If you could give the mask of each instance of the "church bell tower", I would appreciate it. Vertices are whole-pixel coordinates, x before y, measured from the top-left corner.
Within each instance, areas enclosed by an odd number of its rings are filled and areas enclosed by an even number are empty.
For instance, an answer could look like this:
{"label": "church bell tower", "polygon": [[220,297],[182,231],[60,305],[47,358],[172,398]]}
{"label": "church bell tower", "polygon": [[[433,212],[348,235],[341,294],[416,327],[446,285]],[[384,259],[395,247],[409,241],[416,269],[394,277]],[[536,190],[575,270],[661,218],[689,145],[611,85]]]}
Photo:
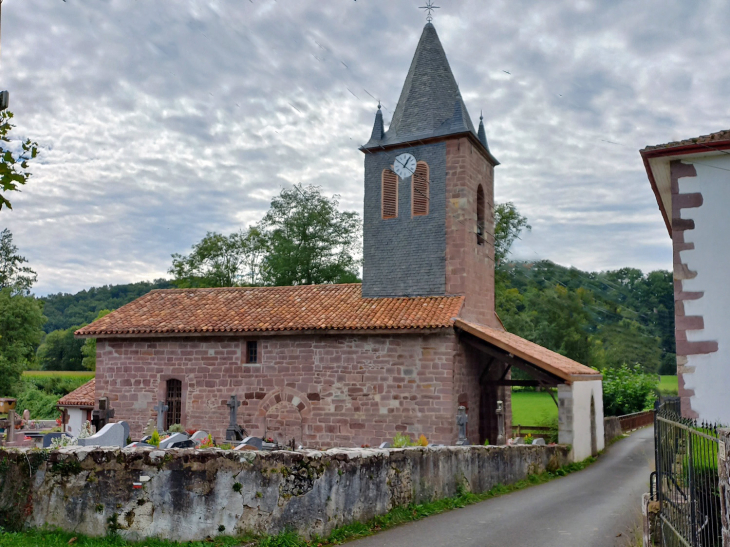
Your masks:
{"label": "church bell tower", "polygon": [[498,162],[490,152],[483,123],[475,130],[434,26],[429,22],[424,28],[388,130],[384,128],[383,116],[379,106],[370,140],[361,148],[365,155],[363,298],[461,295],[465,297],[461,318],[497,327],[494,304],[493,171]]}

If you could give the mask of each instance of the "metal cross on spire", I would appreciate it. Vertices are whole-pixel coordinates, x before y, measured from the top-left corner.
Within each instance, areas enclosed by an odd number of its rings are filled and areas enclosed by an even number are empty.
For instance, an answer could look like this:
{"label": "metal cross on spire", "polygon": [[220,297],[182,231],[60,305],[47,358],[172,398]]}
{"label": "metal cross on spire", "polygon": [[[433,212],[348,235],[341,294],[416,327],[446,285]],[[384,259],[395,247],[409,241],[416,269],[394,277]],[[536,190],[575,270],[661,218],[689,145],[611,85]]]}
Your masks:
{"label": "metal cross on spire", "polygon": [[419,9],[423,9],[426,10],[427,16],[427,21],[430,23],[433,19],[433,10],[438,9],[440,9],[440,7],[433,4],[433,0],[427,0],[427,1],[426,5],[419,8]]}

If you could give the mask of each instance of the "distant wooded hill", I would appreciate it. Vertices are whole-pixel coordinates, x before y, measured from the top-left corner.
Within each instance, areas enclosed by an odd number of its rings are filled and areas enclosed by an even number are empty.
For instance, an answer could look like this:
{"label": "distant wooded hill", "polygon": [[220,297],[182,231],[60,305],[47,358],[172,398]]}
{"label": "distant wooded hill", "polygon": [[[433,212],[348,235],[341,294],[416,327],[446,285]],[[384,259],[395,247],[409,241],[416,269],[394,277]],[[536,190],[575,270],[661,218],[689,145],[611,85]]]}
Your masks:
{"label": "distant wooded hill", "polygon": [[155,289],[175,288],[169,280],[159,279],[152,282],[142,282],[119,285],[107,285],[81,291],[75,294],[61,293],[49,295],[39,299],[44,302],[43,314],[49,319],[44,326],[45,333],[49,333],[56,330],[64,330],[76,326],[83,326],[93,321],[101,310],[114,310]]}
{"label": "distant wooded hill", "polygon": [[507,330],[590,366],[598,368],[640,364],[646,372],[676,373],[673,278],[670,271],[656,271],[646,274],[637,269],[631,268],[595,273],[557,265],[550,261],[504,263],[498,268],[496,294],[498,313]]}

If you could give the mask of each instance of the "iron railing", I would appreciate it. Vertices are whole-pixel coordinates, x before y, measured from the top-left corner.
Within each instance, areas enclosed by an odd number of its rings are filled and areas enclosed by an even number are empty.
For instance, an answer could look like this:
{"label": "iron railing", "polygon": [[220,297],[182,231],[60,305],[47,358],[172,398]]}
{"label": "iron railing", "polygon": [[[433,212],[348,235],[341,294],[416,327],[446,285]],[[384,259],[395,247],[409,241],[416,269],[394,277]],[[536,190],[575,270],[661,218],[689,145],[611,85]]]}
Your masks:
{"label": "iron railing", "polygon": [[656,498],[659,502],[663,546],[708,547],[721,545],[721,519],[717,456],[719,442],[716,424],[698,423],[694,420],[680,417],[675,401],[657,401],[655,419]]}

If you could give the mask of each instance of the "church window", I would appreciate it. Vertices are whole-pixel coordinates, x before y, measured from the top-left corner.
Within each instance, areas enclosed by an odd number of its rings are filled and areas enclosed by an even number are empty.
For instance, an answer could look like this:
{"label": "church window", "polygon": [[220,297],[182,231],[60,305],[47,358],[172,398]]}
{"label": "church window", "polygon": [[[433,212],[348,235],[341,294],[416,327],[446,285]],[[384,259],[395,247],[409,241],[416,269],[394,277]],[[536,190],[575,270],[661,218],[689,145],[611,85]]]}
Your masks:
{"label": "church window", "polygon": [[182,414],[182,384],[181,380],[173,379],[168,379],[166,383],[166,404],[168,407],[166,419],[166,429],[168,429],[175,424],[181,424]]}
{"label": "church window", "polygon": [[392,171],[386,168],[382,173],[382,218],[387,219],[396,218],[398,215],[398,176]]}
{"label": "church window", "polygon": [[253,364],[258,363],[258,345],[257,341],[246,341],[246,363]]}
{"label": "church window", "polygon": [[412,177],[412,216],[419,216],[428,215],[429,209],[429,170],[428,165],[421,161],[417,163],[416,169]]}
{"label": "church window", "polygon": [[484,245],[486,235],[485,228],[485,214],[484,216],[485,208],[485,202],[484,193],[482,185],[479,185],[477,191],[477,216],[477,228],[476,226],[477,241],[478,245]]}

